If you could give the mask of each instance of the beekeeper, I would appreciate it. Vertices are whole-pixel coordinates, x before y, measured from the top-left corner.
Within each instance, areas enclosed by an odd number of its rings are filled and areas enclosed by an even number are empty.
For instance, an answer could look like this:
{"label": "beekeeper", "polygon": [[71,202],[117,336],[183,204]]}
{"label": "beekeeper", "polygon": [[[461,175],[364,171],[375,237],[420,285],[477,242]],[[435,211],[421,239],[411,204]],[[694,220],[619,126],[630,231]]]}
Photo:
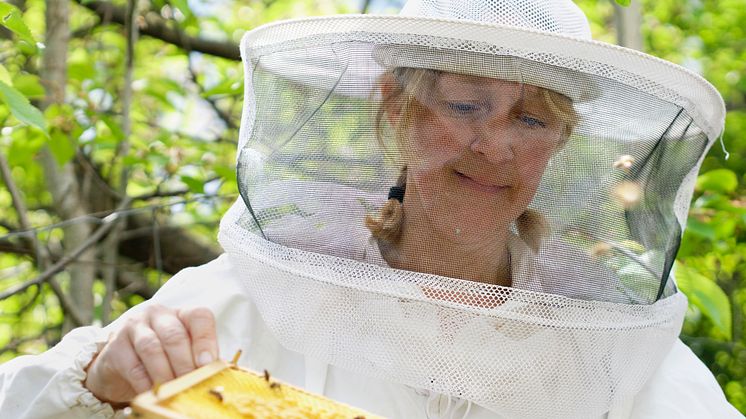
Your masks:
{"label": "beekeeper", "polygon": [[166,283],[153,299],[132,309],[107,328],[78,328],[43,355],[16,358],[2,366],[1,417],[110,417],[139,392],[242,348],[242,365],[380,415],[395,418],[739,418],[708,370],[678,338],[687,303],[674,284],[672,267],[685,223],[694,181],[704,155],[723,129],[725,109],[721,98],[711,85],[691,71],[644,54],[591,40],[587,20],[570,0],[409,0],[399,16],[340,16],[279,22],[249,31],[241,43],[246,85],[238,154],[238,179],[241,196],[221,221],[219,240],[226,253],[207,265],[182,271]]}

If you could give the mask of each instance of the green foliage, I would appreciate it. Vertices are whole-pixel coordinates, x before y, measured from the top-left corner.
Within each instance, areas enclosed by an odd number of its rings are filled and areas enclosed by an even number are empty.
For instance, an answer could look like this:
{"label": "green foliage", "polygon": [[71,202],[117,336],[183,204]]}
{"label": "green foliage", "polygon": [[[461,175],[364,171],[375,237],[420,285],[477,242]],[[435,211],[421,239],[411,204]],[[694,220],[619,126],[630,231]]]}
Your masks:
{"label": "green foliage", "polygon": [[743,201],[744,191],[735,172],[724,168],[704,172],[697,180],[697,195],[692,206],[686,232],[680,250],[675,272],[678,285],[689,297],[690,307],[681,337],[713,371],[733,404],[742,411],[746,410],[746,398],[743,394],[746,387],[746,380],[740,360],[746,356],[746,350],[743,319],[746,314],[746,245],[743,241],[746,230],[746,206]]}
{"label": "green foliage", "polygon": [[[0,71],[0,151],[8,159],[12,174],[29,210],[27,215],[33,226],[46,226],[59,221],[39,163],[39,152],[46,144],[59,165],[73,161],[77,152],[91,164],[78,169],[87,186],[103,182],[114,190],[126,172],[128,196],[155,196],[134,201],[134,211],[157,212],[159,222],[184,228],[214,243],[217,222],[231,201],[220,199],[224,194],[235,198],[236,184],[234,165],[237,131],[216,116],[215,107],[235,124],[239,122],[243,85],[240,63],[186,50],[152,37],[141,37],[136,44],[128,148],[122,153],[126,132],[123,101],[126,42],[122,25],[104,24],[89,10],[71,1],[72,36],[67,59],[66,104],[41,111],[37,107],[45,92],[39,77],[42,49],[36,45],[44,31],[44,0],[25,0],[23,11],[6,2],[0,2],[0,25],[10,32],[0,31]],[[705,159],[675,269],[678,285],[691,301],[681,337],[714,372],[730,401],[741,411],[746,413],[746,178],[746,160],[735,156],[746,156],[746,28],[746,0],[642,0],[644,45],[649,53],[686,66],[704,75],[723,95],[728,110],[723,138],[733,157],[726,162],[717,144]],[[205,36],[215,41],[237,42],[246,30],[275,19],[355,11],[355,4],[341,0],[287,0],[234,2],[190,2],[186,0],[153,0],[142,4],[151,15],[160,16],[185,36]],[[64,314],[55,295],[47,286],[31,288],[0,303],[0,363],[19,354],[40,352],[60,339]],[[0,253],[0,291],[28,281],[42,270],[27,253]],[[614,2],[603,0],[577,0],[578,4],[590,18],[594,38],[614,43]],[[8,190],[0,187],[0,236],[19,228]],[[148,287],[157,288],[169,275],[131,261],[122,261],[121,266],[142,277]],[[143,296],[124,287],[113,297],[111,318],[143,300]],[[62,229],[53,228],[35,232],[37,239],[50,250],[61,249]],[[100,274],[96,286],[96,322],[102,321],[104,288]],[[341,146],[357,132],[330,131],[331,147]],[[648,273],[630,270],[623,273],[631,279]],[[67,288],[70,279],[64,272],[56,278]],[[631,0],[615,0],[618,5],[628,6]],[[22,243],[15,235],[9,242]],[[201,201],[181,203],[198,197]]]}
{"label": "green foliage", "polygon": [[713,324],[717,331],[727,340],[732,339],[732,325],[731,306],[727,296],[723,291],[712,279],[698,273],[679,262],[676,265],[674,270],[678,286],[688,297],[690,302],[704,314]]}
{"label": "green foliage", "polygon": [[43,115],[38,109],[31,105],[26,96],[16,89],[0,80],[0,99],[10,110],[12,114],[20,121],[24,123],[37,128],[46,134],[46,122]]}
{"label": "green foliage", "polygon": [[703,174],[698,177],[696,184],[696,191],[707,191],[713,193],[718,193],[725,194],[734,192],[738,186],[738,182],[737,175],[732,170],[726,169],[716,169]]}
{"label": "green foliage", "polygon": [[[103,20],[77,2],[70,2],[71,32],[66,65],[65,104],[39,109],[46,92],[39,76],[42,63],[45,1],[26,0],[20,9],[6,2],[0,2],[0,152],[8,160],[13,178],[29,210],[26,215],[31,225],[43,227],[35,234],[40,244],[58,256],[62,253],[63,229],[42,228],[59,222],[40,162],[41,149],[48,148],[58,165],[74,162],[76,172],[81,178],[80,191],[91,193],[90,213],[111,208],[105,205],[112,191],[116,191],[122,176],[127,176],[126,193],[134,198],[132,214],[149,214],[170,231],[184,231],[204,243],[214,244],[218,221],[236,196],[235,147],[238,131],[230,126],[239,124],[244,80],[241,63],[191,51],[152,37],[141,36],[135,45],[132,92],[129,108],[129,138],[124,118],[125,40],[123,25]],[[237,42],[245,31],[270,20],[345,11],[342,0],[198,3],[181,0],[155,0],[140,4],[142,15],[155,16],[186,37],[203,37],[215,42]],[[61,336],[64,313],[53,291],[45,284],[0,301],[0,363],[19,354],[39,352],[56,343]],[[44,268],[26,252],[4,252],[0,252],[0,293],[35,277]],[[5,235],[21,228],[7,189],[0,185],[0,237],[7,241],[2,244],[24,249],[25,237]],[[121,257],[116,268],[144,282],[139,284],[156,290],[170,275],[144,265],[154,261],[146,256],[145,263]],[[113,319],[145,298],[138,287],[120,285],[114,293],[108,318]],[[106,289],[101,271],[96,276],[94,322],[104,321]],[[71,280],[66,272],[55,276],[65,290]],[[123,2],[112,2],[115,7],[123,7]]]}
{"label": "green foliage", "polygon": [[0,3],[0,24],[17,35],[20,39],[22,41],[24,50],[36,52],[36,43],[31,32],[23,19],[22,14],[15,6],[7,3]]}

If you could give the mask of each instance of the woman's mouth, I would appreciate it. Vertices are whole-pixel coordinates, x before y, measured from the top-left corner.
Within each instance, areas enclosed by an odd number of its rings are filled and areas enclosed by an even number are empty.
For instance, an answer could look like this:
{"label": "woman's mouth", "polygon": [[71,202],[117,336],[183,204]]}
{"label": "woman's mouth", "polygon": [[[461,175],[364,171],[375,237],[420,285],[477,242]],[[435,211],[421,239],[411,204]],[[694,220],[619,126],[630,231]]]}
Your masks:
{"label": "woman's mouth", "polygon": [[486,180],[476,179],[457,171],[455,171],[460,183],[465,186],[471,189],[482,192],[487,193],[496,193],[504,190],[509,187],[505,185],[496,185]]}

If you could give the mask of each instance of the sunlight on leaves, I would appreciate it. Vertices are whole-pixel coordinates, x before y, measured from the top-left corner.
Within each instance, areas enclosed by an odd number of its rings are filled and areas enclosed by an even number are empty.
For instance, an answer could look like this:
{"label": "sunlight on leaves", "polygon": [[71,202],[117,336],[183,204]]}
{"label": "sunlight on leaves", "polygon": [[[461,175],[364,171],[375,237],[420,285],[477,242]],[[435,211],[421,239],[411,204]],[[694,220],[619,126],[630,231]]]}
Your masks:
{"label": "sunlight on leaves", "polygon": [[21,11],[14,6],[4,2],[0,4],[0,24],[17,35],[21,40],[25,42],[33,48],[34,52],[36,51],[36,43],[30,30],[23,20]]}
{"label": "sunlight on leaves", "polygon": [[46,122],[42,113],[37,108],[32,105],[24,95],[14,88],[5,83],[0,80],[0,98],[9,108],[14,117],[26,124],[37,128],[47,134]]}
{"label": "sunlight on leaves", "polygon": [[676,262],[674,269],[676,282],[680,289],[688,298],[691,304],[698,308],[704,315],[710,319],[718,331],[724,335],[729,341],[732,337],[732,328],[731,307],[729,299],[722,289],[712,280],[699,273],[680,262]]}

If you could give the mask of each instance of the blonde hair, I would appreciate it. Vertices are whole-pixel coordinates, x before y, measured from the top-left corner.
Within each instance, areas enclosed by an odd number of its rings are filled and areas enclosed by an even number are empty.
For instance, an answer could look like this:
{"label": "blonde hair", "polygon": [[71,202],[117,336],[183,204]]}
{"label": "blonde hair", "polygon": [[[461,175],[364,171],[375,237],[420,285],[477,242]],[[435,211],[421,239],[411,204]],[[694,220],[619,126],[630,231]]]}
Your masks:
{"label": "blonde hair", "polygon": [[[385,139],[387,125],[386,116],[390,109],[400,106],[399,112],[400,118],[393,128],[396,148],[400,148],[407,130],[418,115],[418,111],[424,107],[416,98],[416,93],[432,91],[441,73],[437,70],[410,68],[396,68],[382,75],[378,82],[379,90],[382,94],[381,104],[377,111],[375,119],[377,140],[384,149],[388,151]],[[367,215],[364,223],[376,239],[390,245],[396,245],[400,240],[403,228],[404,216],[402,201],[390,197],[382,207],[377,217]],[[550,111],[564,124],[562,136],[558,149],[562,147],[570,136],[579,119],[570,99],[559,93],[541,87],[542,96]],[[549,226],[544,216],[532,209],[527,209],[516,219],[516,226],[520,238],[536,253],[544,237],[548,232]],[[396,186],[406,187],[407,167],[403,165]],[[401,150],[395,151],[400,156]]]}

